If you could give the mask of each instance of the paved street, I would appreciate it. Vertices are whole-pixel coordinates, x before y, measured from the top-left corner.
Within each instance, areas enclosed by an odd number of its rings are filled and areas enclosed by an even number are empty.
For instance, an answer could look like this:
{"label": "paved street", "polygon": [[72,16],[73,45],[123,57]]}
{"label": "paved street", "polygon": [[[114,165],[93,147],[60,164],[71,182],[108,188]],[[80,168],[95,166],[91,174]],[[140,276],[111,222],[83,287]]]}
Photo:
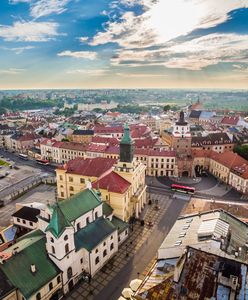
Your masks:
{"label": "paved street", "polygon": [[17,153],[13,153],[6,151],[5,151],[2,149],[0,149],[0,155],[4,156],[4,158],[7,158],[14,162],[18,165],[24,165],[34,167],[35,169],[39,169],[48,173],[53,173],[54,175],[55,166],[51,166],[51,165],[46,166],[38,164],[37,164],[35,160],[27,159],[29,160],[24,160],[20,158],[19,158]]}
{"label": "paved street", "polygon": [[[151,220],[155,223],[152,228],[147,226],[142,227],[139,223],[135,224],[134,229],[127,241],[123,243],[115,257],[99,272],[94,277],[91,282],[91,286],[87,283],[81,283],[65,298],[69,300],[83,299],[106,300],[113,300],[118,299],[121,293],[122,289],[128,286],[130,281],[135,278],[144,276],[144,273],[147,269],[147,267],[155,257],[158,249],[167,234],[180,214],[186,202],[181,200],[171,200],[167,195],[161,194],[152,194],[152,200],[159,200],[160,211],[156,211],[154,208],[154,204],[150,206],[147,205],[148,208],[144,218],[146,223]],[[126,256],[128,252],[128,257]]]}
{"label": "paved street", "polygon": [[49,200],[49,203],[54,203],[55,201],[55,186],[51,186],[43,184],[29,191],[24,195],[8,204],[0,209],[0,227],[4,227],[9,225],[11,216],[15,211],[15,207],[16,203],[23,203],[38,202],[46,204],[47,204]]}

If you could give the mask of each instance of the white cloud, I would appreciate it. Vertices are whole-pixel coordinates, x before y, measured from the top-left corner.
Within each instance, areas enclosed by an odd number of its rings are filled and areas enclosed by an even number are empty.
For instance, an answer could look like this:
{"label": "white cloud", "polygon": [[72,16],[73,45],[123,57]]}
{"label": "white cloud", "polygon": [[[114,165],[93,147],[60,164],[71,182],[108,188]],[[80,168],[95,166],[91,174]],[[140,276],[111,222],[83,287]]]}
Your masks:
{"label": "white cloud", "polygon": [[83,75],[92,76],[101,76],[105,75],[110,71],[106,69],[94,69],[90,70],[80,69],[76,69],[74,70],[69,70],[68,69],[67,74],[74,74],[72,75],[76,74],[79,75],[79,74]]}
{"label": "white cloud", "polygon": [[17,75],[25,71],[25,69],[10,68],[8,69],[3,69],[1,70],[0,68],[0,74],[5,75]]}
{"label": "white cloud", "polygon": [[79,37],[79,41],[83,43],[88,41],[89,38],[87,37]]}
{"label": "white cloud", "polygon": [[57,54],[59,56],[66,56],[76,58],[81,58],[85,59],[94,60],[97,58],[97,53],[92,51],[73,51],[75,52],[68,50],[64,51],[63,51]]}
{"label": "white cloud", "polygon": [[67,10],[65,6],[72,0],[39,0],[41,1],[36,1],[35,3],[31,5],[31,8],[30,13],[32,17],[37,18],[38,18],[49,15],[53,13],[56,14],[60,14]]}
{"label": "white cloud", "polygon": [[11,4],[26,3],[30,3],[33,1],[31,0],[9,0],[10,5]]}
{"label": "white cloud", "polygon": [[178,68],[192,70],[200,70],[205,67],[212,65],[215,65],[221,62],[232,63],[248,63],[248,35],[226,34],[211,34],[193,39],[189,41],[168,43],[167,46],[152,50],[143,49],[137,50],[132,49],[123,50],[119,50],[115,56],[111,60],[112,65],[139,66],[164,66],[168,68]]}
{"label": "white cloud", "polygon": [[[196,29],[203,29],[213,27],[226,21],[229,17],[228,15],[231,11],[239,8],[248,7],[248,0],[197,0],[136,0],[135,3],[140,2],[144,7],[144,13],[137,16],[132,11],[124,12],[120,21],[112,20],[108,21],[105,25],[105,31],[98,32],[91,41],[91,45],[97,45],[112,42],[116,43],[125,48],[140,48],[144,47],[164,44],[167,42],[180,36],[186,35]],[[121,0],[129,6],[132,1],[127,0]],[[112,4],[116,4],[115,0]]]}
{"label": "white cloud", "polygon": [[37,22],[31,21],[27,22],[23,21],[16,21],[18,22],[14,22],[12,26],[2,25],[0,25],[0,37],[1,37],[6,41],[20,41],[37,42],[41,42],[50,40],[59,35],[57,31],[58,27],[58,23],[48,22]]}

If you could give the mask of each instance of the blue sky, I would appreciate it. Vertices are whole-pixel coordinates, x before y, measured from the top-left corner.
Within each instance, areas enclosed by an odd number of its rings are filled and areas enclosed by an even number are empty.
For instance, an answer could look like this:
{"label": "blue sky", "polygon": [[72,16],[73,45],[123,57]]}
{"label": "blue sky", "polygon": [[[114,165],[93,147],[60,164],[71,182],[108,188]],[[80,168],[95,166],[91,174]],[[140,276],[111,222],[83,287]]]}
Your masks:
{"label": "blue sky", "polygon": [[0,0],[0,89],[35,88],[196,88],[247,88],[248,84],[248,0],[118,0]]}

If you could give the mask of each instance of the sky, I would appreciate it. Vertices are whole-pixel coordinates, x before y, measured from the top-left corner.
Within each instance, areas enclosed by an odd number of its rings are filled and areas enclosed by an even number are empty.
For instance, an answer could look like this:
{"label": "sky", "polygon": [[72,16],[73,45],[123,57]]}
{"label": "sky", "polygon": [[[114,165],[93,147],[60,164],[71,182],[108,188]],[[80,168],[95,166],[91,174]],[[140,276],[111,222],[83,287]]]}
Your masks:
{"label": "sky", "polygon": [[248,0],[108,0],[0,0],[0,89],[78,88],[215,88],[248,89]]}

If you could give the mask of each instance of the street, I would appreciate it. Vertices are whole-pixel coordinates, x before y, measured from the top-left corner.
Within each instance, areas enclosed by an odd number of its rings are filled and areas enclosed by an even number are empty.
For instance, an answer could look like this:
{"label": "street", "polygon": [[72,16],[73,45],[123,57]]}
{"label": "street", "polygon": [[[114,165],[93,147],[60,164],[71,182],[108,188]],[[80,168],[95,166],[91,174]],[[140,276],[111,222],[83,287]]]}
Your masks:
{"label": "street", "polygon": [[24,160],[19,157],[17,153],[13,153],[6,151],[1,148],[0,149],[0,155],[4,157],[5,158],[7,158],[14,162],[18,165],[25,165],[33,167],[37,169],[39,169],[45,172],[54,174],[54,171],[56,167],[51,165],[43,165],[37,164],[37,162],[36,161],[32,159]]}

